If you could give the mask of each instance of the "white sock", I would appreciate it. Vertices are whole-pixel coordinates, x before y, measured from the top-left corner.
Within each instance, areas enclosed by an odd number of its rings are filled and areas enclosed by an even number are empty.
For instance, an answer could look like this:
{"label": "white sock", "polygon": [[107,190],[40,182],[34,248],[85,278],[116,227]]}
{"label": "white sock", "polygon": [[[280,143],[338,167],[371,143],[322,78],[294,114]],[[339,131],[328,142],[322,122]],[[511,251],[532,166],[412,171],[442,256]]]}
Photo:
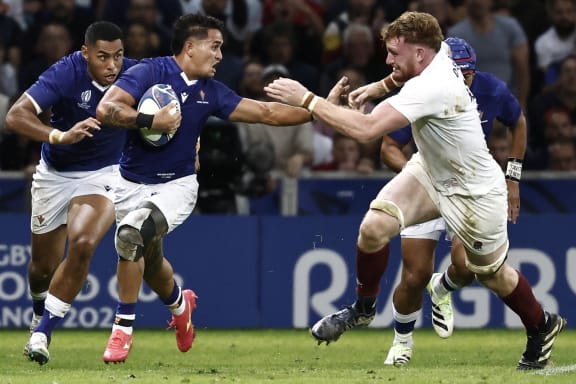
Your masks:
{"label": "white sock", "polygon": [[413,347],[414,343],[413,338],[413,334],[412,332],[405,334],[401,334],[396,331],[395,332],[395,336],[393,342],[393,344],[397,344],[399,343],[404,344],[410,347]]}
{"label": "white sock", "polygon": [[[133,327],[131,326],[125,326],[119,325],[115,323],[114,325],[113,323],[112,331],[119,330],[120,330],[124,333],[130,335],[133,333]],[[135,314],[116,314],[116,318],[134,321],[135,319]]]}
{"label": "white sock", "polygon": [[[412,330],[414,325],[421,313],[421,309],[409,314],[402,314],[397,311],[393,304],[393,316],[394,320],[398,323],[405,324],[412,323]],[[412,331],[405,333],[399,333],[395,328],[395,336],[393,344],[400,343],[406,344],[410,346],[414,346],[413,345]]]}
{"label": "white sock", "polygon": [[443,275],[447,275],[446,271],[443,274],[433,277],[432,285],[432,289],[435,295],[442,297],[450,293],[441,281]]}
{"label": "white sock", "polygon": [[62,318],[67,314],[71,307],[72,304],[66,303],[50,293],[48,293],[46,297],[45,304],[45,309],[54,316]]}
{"label": "white sock", "polygon": [[[168,305],[168,307],[172,314],[177,316],[182,314],[185,310],[186,306],[186,301],[183,297],[181,289],[177,300],[172,304]],[[181,303],[179,305],[178,303],[181,299]]]}

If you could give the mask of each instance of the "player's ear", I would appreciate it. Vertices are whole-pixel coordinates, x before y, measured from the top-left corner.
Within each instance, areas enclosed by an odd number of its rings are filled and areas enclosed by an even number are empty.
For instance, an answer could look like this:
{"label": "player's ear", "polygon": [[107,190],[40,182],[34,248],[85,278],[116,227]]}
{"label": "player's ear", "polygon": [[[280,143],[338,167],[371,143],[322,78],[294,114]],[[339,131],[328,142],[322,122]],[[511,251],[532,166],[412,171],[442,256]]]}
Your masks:
{"label": "player's ear", "polygon": [[193,53],[194,46],[194,42],[190,40],[187,40],[184,44],[184,49],[187,55],[187,56],[192,57]]}
{"label": "player's ear", "polygon": [[88,61],[88,49],[86,45],[82,45],[81,47],[81,51],[82,55],[86,61],[87,59]]}

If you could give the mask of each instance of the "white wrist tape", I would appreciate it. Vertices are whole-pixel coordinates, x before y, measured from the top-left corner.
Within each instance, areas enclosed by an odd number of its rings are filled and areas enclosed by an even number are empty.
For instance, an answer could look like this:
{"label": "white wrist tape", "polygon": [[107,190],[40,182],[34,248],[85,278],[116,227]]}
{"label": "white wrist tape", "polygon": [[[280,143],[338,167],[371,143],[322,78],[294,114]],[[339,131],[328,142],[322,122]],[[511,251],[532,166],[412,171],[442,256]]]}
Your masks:
{"label": "white wrist tape", "polygon": [[48,140],[49,144],[57,144],[61,143],[64,134],[65,133],[57,129],[51,129],[53,130],[49,133],[49,137]]}
{"label": "white wrist tape", "polygon": [[508,158],[508,160],[505,175],[506,179],[509,179],[514,181],[519,182],[521,178],[522,168],[523,163],[522,159],[514,158]]}

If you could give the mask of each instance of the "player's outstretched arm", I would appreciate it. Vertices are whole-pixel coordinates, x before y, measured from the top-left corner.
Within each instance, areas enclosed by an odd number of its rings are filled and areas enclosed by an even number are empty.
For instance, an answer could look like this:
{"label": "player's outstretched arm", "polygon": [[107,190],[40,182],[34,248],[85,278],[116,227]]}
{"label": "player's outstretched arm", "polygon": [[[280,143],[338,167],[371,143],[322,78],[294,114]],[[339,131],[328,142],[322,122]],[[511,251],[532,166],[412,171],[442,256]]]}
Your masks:
{"label": "player's outstretched arm", "polygon": [[267,102],[259,101],[248,98],[243,98],[229,117],[229,121],[235,121],[249,123],[261,123],[274,126],[291,126],[305,123],[310,121],[312,117],[310,113],[304,108],[273,102]]}
{"label": "player's outstretched arm", "polygon": [[333,87],[326,98],[327,101],[335,105],[341,105],[341,98],[346,97],[350,89],[349,80],[346,76],[343,76]]}
{"label": "player's outstretched arm", "polygon": [[285,78],[280,78],[268,85],[264,89],[268,96],[284,103],[305,108],[312,113],[315,117],[343,134],[351,137],[361,142],[368,142],[380,137],[384,134],[408,125],[409,121],[400,113],[386,102],[381,103],[368,114],[334,105],[326,100],[313,94],[297,81]]}
{"label": "player's outstretched arm", "polygon": [[351,108],[361,110],[368,101],[377,99],[382,97],[394,90],[401,87],[404,83],[399,82],[394,79],[392,73],[382,80],[359,87],[348,95],[348,103]]}
{"label": "player's outstretched arm", "polygon": [[100,129],[100,122],[93,118],[89,118],[75,124],[72,128],[65,132],[54,128],[44,123],[39,117],[35,107],[29,96],[23,93],[20,97],[9,110],[6,116],[6,125],[7,129],[36,141],[43,141],[52,144],[73,144],[87,137],[93,137],[92,132]]}
{"label": "player's outstretched arm", "polygon": [[153,115],[148,115],[138,112],[133,106],[137,103],[129,93],[118,87],[112,86],[106,93],[98,105],[96,111],[97,119],[106,125],[110,125],[118,128],[133,129],[148,127],[165,133],[172,134],[176,132],[181,122],[181,114],[179,110],[174,110],[173,106],[169,104],[160,109]]}

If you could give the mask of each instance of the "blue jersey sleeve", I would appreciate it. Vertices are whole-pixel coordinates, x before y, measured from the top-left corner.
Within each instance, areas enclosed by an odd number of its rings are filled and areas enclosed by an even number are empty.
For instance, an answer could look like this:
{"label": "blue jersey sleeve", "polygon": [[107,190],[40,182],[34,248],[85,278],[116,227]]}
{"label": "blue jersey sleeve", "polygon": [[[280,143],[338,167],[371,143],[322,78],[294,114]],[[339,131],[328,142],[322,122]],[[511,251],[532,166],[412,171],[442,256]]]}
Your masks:
{"label": "blue jersey sleeve", "polygon": [[132,96],[136,101],[137,104],[141,97],[151,86],[160,82],[158,75],[160,72],[155,70],[155,66],[151,62],[145,59],[130,68],[119,77],[114,86],[121,88]]}
{"label": "blue jersey sleeve", "polygon": [[213,82],[217,91],[216,93],[218,96],[218,101],[217,105],[219,106],[218,110],[214,112],[214,115],[224,120],[228,120],[229,115],[234,111],[241,100],[241,97],[235,92],[223,84],[218,81],[214,80]]}
{"label": "blue jersey sleeve", "polygon": [[404,127],[395,131],[389,133],[388,136],[403,146],[407,145],[412,139],[412,134],[411,125],[408,125]]}
{"label": "blue jersey sleeve", "polygon": [[74,66],[69,57],[64,57],[41,74],[37,81],[25,92],[37,105],[43,112],[57,103],[63,98],[72,93],[75,82],[70,81],[71,73],[75,72]]}
{"label": "blue jersey sleeve", "polygon": [[509,127],[514,126],[517,122],[519,118],[522,111],[521,107],[518,100],[504,83],[504,89],[500,93],[499,100],[500,110],[496,118],[500,122]]}

